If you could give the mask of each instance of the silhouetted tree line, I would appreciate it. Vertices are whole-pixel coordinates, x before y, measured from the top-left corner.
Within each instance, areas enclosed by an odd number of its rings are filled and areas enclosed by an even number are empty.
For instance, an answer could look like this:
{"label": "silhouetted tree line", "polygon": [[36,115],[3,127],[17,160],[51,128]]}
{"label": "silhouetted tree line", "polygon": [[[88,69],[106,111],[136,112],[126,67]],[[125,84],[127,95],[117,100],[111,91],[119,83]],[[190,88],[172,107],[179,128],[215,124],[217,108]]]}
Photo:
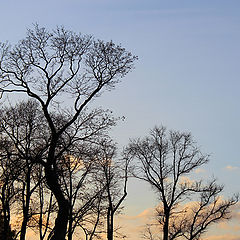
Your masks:
{"label": "silhouetted tree line", "polygon": [[[151,184],[160,201],[156,214],[158,236],[162,235],[164,240],[181,238],[186,239],[198,239],[212,223],[230,217],[230,207],[238,202],[238,196],[223,201],[219,196],[223,189],[214,179],[208,183],[187,180],[186,176],[208,161],[208,156],[202,154],[189,133],[182,133],[175,131],[167,132],[164,127],[155,127],[148,138],[134,140],[119,154],[115,143],[109,135],[109,131],[119,120],[112,116],[111,111],[100,108],[90,108],[91,103],[105,91],[113,89],[120,80],[133,68],[136,57],[122,47],[111,42],[95,40],[92,36],[77,34],[60,27],[50,32],[36,24],[33,29],[28,29],[26,37],[13,47],[5,43],[0,44],[0,89],[2,98],[6,94],[11,97],[14,92],[26,99],[18,103],[2,103],[0,114],[0,202],[1,206],[0,225],[0,239],[25,239],[28,229],[35,231],[41,240],[84,239],[88,240],[104,238],[112,240],[116,234],[121,238],[126,237],[118,232],[118,228],[114,223],[114,217],[121,211],[123,202],[127,195],[127,183],[130,176],[138,178]],[[150,223],[143,237],[155,240]],[[183,207],[189,199],[195,200],[191,207]]]}

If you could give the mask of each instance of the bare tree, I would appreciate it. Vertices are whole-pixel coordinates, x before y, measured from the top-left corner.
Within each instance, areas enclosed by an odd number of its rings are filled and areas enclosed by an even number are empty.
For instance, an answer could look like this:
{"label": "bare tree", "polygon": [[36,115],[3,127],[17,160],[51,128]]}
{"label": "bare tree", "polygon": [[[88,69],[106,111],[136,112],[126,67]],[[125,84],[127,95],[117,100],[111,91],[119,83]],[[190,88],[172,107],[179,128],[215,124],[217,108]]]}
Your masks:
{"label": "bare tree", "polygon": [[[70,203],[66,198],[59,182],[57,160],[62,151],[60,142],[63,135],[79,118],[91,101],[102,93],[104,89],[111,89],[118,83],[120,78],[124,77],[133,67],[133,63],[137,58],[120,46],[115,45],[113,42],[104,42],[100,40],[95,40],[90,36],[86,36],[68,31],[62,27],[50,32],[36,25],[33,30],[29,29],[26,38],[22,40],[13,48],[6,44],[1,44],[0,51],[0,89],[2,93],[19,92],[37,100],[41,106],[42,111],[49,127],[50,142],[48,146],[46,159],[38,159],[38,163],[44,167],[45,175],[48,186],[56,198],[58,205],[58,214],[55,221],[55,225],[52,240],[64,240],[66,234],[70,207]],[[57,119],[50,113],[53,109],[60,116],[66,116],[63,121],[59,124],[59,118]],[[73,111],[66,111],[67,105],[62,102],[63,98],[67,99],[70,98],[69,105]],[[85,132],[81,132],[81,137],[83,140]]]}
{"label": "bare tree", "polygon": [[159,233],[158,231],[154,231],[153,228],[156,228],[156,224],[147,224],[145,227],[144,231],[143,229],[142,237],[143,239],[152,240],[161,240],[161,236],[160,238]]}
{"label": "bare tree", "polygon": [[[92,220],[94,223],[94,228],[96,229],[99,222],[99,217],[101,213],[99,206],[102,201],[102,197],[104,189],[99,187],[96,183],[92,177],[93,172],[95,168],[96,170],[95,153],[91,150],[93,144],[82,145],[73,150],[73,146],[71,146],[71,150],[58,162],[60,170],[60,176],[63,189],[70,204],[70,212],[69,216],[68,225],[67,239],[72,240],[74,232],[77,228],[81,228],[84,232],[85,235],[92,235],[89,233],[95,234],[89,229],[92,228]],[[95,212],[94,210],[96,206],[99,211]],[[97,216],[95,222],[93,215]],[[91,145],[90,147],[87,145]]]}
{"label": "bare tree", "polygon": [[34,170],[34,174],[32,176],[33,180],[32,180],[35,184],[36,188],[31,197],[31,201],[29,217],[27,225],[29,229],[30,228],[34,231],[39,233],[39,239],[42,240],[46,239],[46,238],[52,230],[53,229],[52,222],[54,215],[55,214],[57,210],[56,203],[55,199],[52,193],[47,187],[46,183],[46,179],[44,178],[44,174],[43,167],[40,165],[36,165]]}
{"label": "bare tree", "polygon": [[112,141],[108,141],[104,140],[100,145],[99,153],[97,159],[99,166],[99,171],[96,177],[101,184],[105,187],[107,203],[106,202],[107,212],[107,217],[106,221],[107,229],[107,240],[114,240],[114,233],[117,229],[114,228],[114,218],[116,214],[120,212],[122,206],[121,206],[127,195],[127,185],[129,174],[129,158],[116,159],[116,145]]}
{"label": "bare tree", "polygon": [[[128,154],[133,158],[137,159],[139,163],[136,167],[134,174],[137,178],[141,179],[149,183],[157,194],[161,202],[157,210],[157,219],[163,235],[162,240],[171,240],[180,237],[184,237],[187,239],[198,239],[202,233],[204,233],[209,225],[222,219],[228,216],[230,207],[238,202],[238,197],[223,201],[219,201],[219,194],[222,190],[222,186],[218,186],[213,180],[210,184],[204,185],[202,181],[196,181],[188,179],[187,176],[197,168],[208,162],[208,155],[203,155],[193,140],[190,133],[183,133],[176,131],[171,131],[167,132],[165,127],[155,127],[151,132],[148,138],[132,140],[127,150]],[[186,208],[182,208],[181,205],[196,198],[197,203],[194,207],[187,211]],[[197,197],[200,193],[200,202]]]}
{"label": "bare tree", "polygon": [[[13,185],[6,181],[7,178],[4,179],[5,183],[8,187],[12,186],[18,190],[14,192],[14,197],[20,202],[17,207],[22,214],[22,221],[20,233],[20,239],[24,240],[26,234],[28,221],[31,216],[30,206],[31,198],[34,192],[42,180],[40,177],[34,182],[33,180],[37,165],[34,165],[34,161],[39,157],[39,151],[40,147],[43,143],[41,138],[41,134],[44,134],[42,121],[40,121],[41,117],[39,114],[36,103],[32,101],[22,102],[13,107],[12,106],[3,108],[1,110],[0,120],[1,120],[0,126],[1,134],[1,138],[3,138],[5,143],[10,143],[6,146],[1,148],[1,161],[2,167],[5,161],[9,163],[5,169],[2,168],[4,174],[10,176],[14,181]],[[9,211],[9,206],[4,205],[3,209]],[[38,145],[36,148],[36,141]]]}
{"label": "bare tree", "polygon": [[[42,118],[41,112],[36,102],[29,101],[20,103],[15,106],[6,107],[1,109],[1,124],[2,136],[6,139],[1,141],[1,160],[3,175],[9,177],[4,179],[4,186],[11,187],[12,185],[7,180],[11,176],[15,180],[18,191],[13,196],[21,201],[14,207],[18,209],[18,213],[22,212],[23,218],[22,225],[19,230],[20,238],[23,240],[26,234],[27,227],[34,229],[39,229],[40,239],[44,239],[49,231],[51,232],[50,221],[53,216],[52,211],[55,210],[53,197],[46,188],[45,177],[42,164],[37,164],[40,159],[45,159],[45,152],[49,143],[48,128]],[[71,240],[74,232],[77,227],[83,229],[90,239],[94,236],[102,220],[104,213],[102,205],[105,186],[100,186],[93,175],[100,170],[96,158],[99,152],[97,142],[107,137],[106,133],[106,129],[115,123],[115,119],[110,116],[107,111],[96,109],[88,114],[84,114],[62,135],[60,145],[61,151],[58,157],[57,162],[59,182],[64,193],[71,206],[68,222],[68,239]],[[78,134],[79,128],[84,131],[86,139],[80,139]],[[4,210],[8,210],[6,203],[10,202],[8,195],[4,194],[5,198]],[[59,118],[59,124],[64,120],[64,116],[60,117],[56,115],[54,119]],[[10,216],[10,210],[6,211]],[[6,192],[3,186],[4,193]],[[9,145],[11,143],[13,147]]]}
{"label": "bare tree", "polygon": [[[43,119],[38,105],[33,101],[19,103],[15,106],[5,107],[1,109],[1,154],[2,178],[3,182],[2,195],[1,199],[4,207],[4,212],[8,213],[5,218],[7,219],[5,226],[9,226],[10,218],[10,201],[12,197],[18,198],[19,203],[14,207],[18,209],[18,213],[22,212],[23,220],[19,231],[20,239],[24,239],[26,234],[27,227],[34,229],[39,228],[40,239],[44,239],[51,228],[50,227],[50,221],[54,207],[54,200],[52,194],[49,194],[45,183],[45,176],[42,165],[37,163],[46,157],[45,153],[49,143],[48,128]],[[100,215],[103,216],[102,205],[103,200],[102,197],[105,187],[99,185],[93,177],[92,169],[95,173],[99,167],[95,156],[98,154],[96,143],[107,136],[105,130],[115,123],[115,119],[110,116],[107,111],[96,109],[88,114],[82,113],[81,117],[62,135],[60,142],[57,146],[59,153],[56,163],[58,168],[59,182],[63,192],[71,206],[68,221],[68,239],[71,240],[76,227],[81,227],[90,236],[90,240],[94,236],[100,222]],[[54,115],[55,119],[59,118],[58,124],[65,120],[63,116]],[[80,128],[84,133],[85,139],[79,138],[78,132]],[[12,195],[7,194],[10,188]],[[93,215],[97,216],[95,222]],[[18,192],[12,190],[17,188]],[[87,226],[84,222],[88,221]]]}
{"label": "bare tree", "polygon": [[113,239],[114,227],[114,217],[121,209],[121,205],[127,194],[128,167],[129,161],[126,159],[116,161],[116,147],[107,136],[98,138],[94,137],[94,142],[77,145],[71,145],[71,149],[60,162],[61,168],[61,177],[62,183],[61,185],[65,187],[65,191],[67,198],[71,204],[70,214],[68,226],[68,240],[71,240],[75,229],[80,227],[87,239],[91,240],[94,237],[99,236],[99,234],[103,233],[103,219],[106,219],[106,223],[108,239]]}
{"label": "bare tree", "polygon": [[196,240],[200,239],[201,235],[207,231],[208,227],[212,224],[224,219],[230,219],[231,215],[230,207],[236,204],[238,200],[238,194],[227,200],[221,199],[221,194],[223,190],[223,186],[220,186],[216,184],[215,180],[211,181],[200,194],[199,200],[195,202],[191,208],[185,209],[187,214],[183,217],[182,215],[182,222],[184,221],[183,227],[182,233],[183,231],[183,237],[188,240]]}
{"label": "bare tree", "polygon": [[8,239],[9,235],[11,216],[11,210],[13,206],[16,201],[16,197],[19,191],[18,187],[16,186],[17,178],[19,171],[18,167],[17,169],[18,164],[18,160],[14,154],[12,154],[12,148],[13,148],[12,144],[3,137],[1,133],[0,134],[0,185],[1,189],[0,194],[0,201],[1,209],[0,213],[1,217],[1,238],[4,239]]}

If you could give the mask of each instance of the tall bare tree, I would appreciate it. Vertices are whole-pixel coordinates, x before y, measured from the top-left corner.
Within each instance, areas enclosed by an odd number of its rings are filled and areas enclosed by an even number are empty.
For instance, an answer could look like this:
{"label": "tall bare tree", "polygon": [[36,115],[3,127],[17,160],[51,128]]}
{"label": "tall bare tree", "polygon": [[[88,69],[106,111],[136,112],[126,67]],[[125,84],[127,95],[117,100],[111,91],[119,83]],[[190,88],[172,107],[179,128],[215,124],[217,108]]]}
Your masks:
{"label": "tall bare tree", "polygon": [[19,191],[18,187],[16,185],[17,180],[19,172],[18,165],[18,159],[13,153],[13,145],[3,137],[0,132],[0,188],[0,192],[1,226],[1,239],[8,239],[9,232],[11,219],[11,211],[15,202],[18,201],[16,197]]}
{"label": "tall bare tree", "polygon": [[[33,193],[39,185],[42,179],[38,179],[36,182],[32,181],[37,166],[34,164],[43,149],[39,146],[45,145],[44,138],[41,138],[41,134],[47,137],[45,130],[44,124],[41,120],[36,103],[32,101],[22,102],[13,107],[13,106],[1,108],[0,121],[1,139],[2,137],[1,148],[1,161],[3,173],[15,180],[12,185],[4,179],[4,183],[9,187],[11,186],[15,189],[13,197],[18,200],[20,205],[19,212],[22,212],[22,221],[20,233],[20,240],[24,240],[26,235],[28,221],[30,217],[30,207],[31,197]],[[3,168],[3,164],[7,162],[9,165]],[[10,207],[4,206],[3,209],[9,209]],[[6,145],[7,141],[9,145]]]}
{"label": "tall bare tree", "polygon": [[[48,146],[46,159],[38,159],[38,163],[44,167],[45,175],[48,186],[56,198],[58,205],[58,214],[55,221],[54,231],[51,240],[64,240],[66,234],[70,207],[70,203],[66,198],[59,182],[57,160],[63,149],[61,146],[61,138],[72,125],[77,121],[91,101],[100,95],[104,90],[113,88],[119,81],[123,77],[132,69],[136,57],[120,46],[115,45],[113,42],[106,42],[99,40],[94,40],[91,36],[76,34],[61,27],[50,32],[45,29],[35,25],[34,29],[28,29],[26,37],[13,47],[6,44],[1,44],[0,49],[0,89],[1,93],[5,93],[18,92],[35,99],[40,104],[45,119],[49,127],[50,142]],[[85,139],[86,130],[82,132],[79,126],[79,138]],[[56,115],[65,116],[63,121],[59,122],[60,118],[56,118]],[[64,104],[63,100],[69,100],[68,104]],[[53,109],[56,114],[52,115]]]}
{"label": "tall bare tree", "polygon": [[99,165],[99,171],[96,177],[100,183],[104,186],[106,193],[106,204],[107,212],[106,216],[107,238],[109,240],[114,240],[114,231],[116,230],[114,227],[114,218],[116,214],[120,212],[123,202],[127,196],[127,186],[129,175],[129,159],[124,157],[121,159],[117,159],[116,145],[112,141],[108,141],[104,140],[100,145],[99,149],[99,153],[97,156],[97,161]]}
{"label": "tall bare tree", "polygon": [[[23,221],[19,230],[20,239],[25,239],[27,227],[35,229],[39,228],[40,239],[44,239],[51,230],[50,222],[52,219],[54,207],[54,200],[52,195],[48,191],[42,165],[38,163],[40,159],[45,159],[49,141],[48,126],[42,117],[41,112],[37,103],[33,101],[19,102],[16,106],[5,107],[1,109],[0,123],[1,135],[1,154],[0,159],[1,165],[3,186],[1,199],[6,218],[6,226],[9,226],[10,218],[10,202],[13,197],[18,200],[18,204],[15,205],[15,209],[18,208],[18,213],[22,213],[22,217]],[[88,114],[82,114],[78,121],[61,136],[61,145],[56,147],[62,150],[57,158],[57,162],[59,181],[63,192],[71,206],[68,221],[68,231],[67,238],[71,240],[74,232],[78,228],[84,229],[84,233],[88,235],[90,239],[95,235],[104,213],[102,203],[104,200],[103,193],[107,187],[100,185],[93,176],[96,172],[99,173],[99,165],[96,157],[99,155],[98,142],[108,137],[106,129],[115,123],[115,119],[110,116],[107,111],[96,109]],[[78,131],[81,126],[81,131],[85,131],[84,140],[78,136]],[[55,119],[59,118],[58,125],[64,120],[64,115],[60,117],[56,114]],[[11,195],[8,194],[11,189]]]}
{"label": "tall bare tree", "polygon": [[[85,235],[90,235],[91,229],[96,225],[95,230],[98,224],[98,219],[101,214],[102,217],[102,211],[98,210],[96,214],[94,210],[103,201],[102,197],[104,189],[102,186],[99,186],[92,176],[96,169],[96,162],[94,148],[92,145],[96,145],[94,143],[90,144],[86,144],[82,143],[80,146],[79,144],[76,150],[71,145],[71,151],[67,152],[65,156],[58,162],[60,171],[61,184],[68,200],[70,204],[70,212],[69,216],[68,225],[67,239],[72,240],[74,232],[79,228],[83,231]],[[95,221],[93,225],[91,222],[95,217],[93,215],[97,216],[96,223]]]}
{"label": "tall bare tree", "polygon": [[[149,183],[157,194],[161,202],[157,209],[157,218],[159,226],[162,231],[162,240],[171,240],[180,237],[184,237],[189,240],[198,239],[206,230],[209,225],[222,219],[229,216],[229,208],[238,202],[238,197],[232,198],[225,201],[220,201],[219,196],[222,190],[222,186],[218,186],[214,181],[204,185],[202,181],[196,181],[188,179],[187,176],[195,170],[208,162],[208,155],[203,155],[193,140],[190,133],[183,133],[176,131],[167,131],[165,127],[156,127],[151,131],[150,136],[143,139],[132,140],[128,147],[127,152],[131,158],[138,160],[138,164],[136,165],[134,175],[138,178],[143,180]],[[196,200],[195,205],[189,209],[180,207],[191,199]]]}
{"label": "tall bare tree", "polygon": [[[216,184],[215,179],[208,184],[198,196],[198,200],[193,203],[191,207],[186,207],[185,209],[186,213],[181,216],[181,220],[176,224],[172,226],[176,229],[181,229],[183,237],[187,240],[196,240],[200,239],[201,235],[207,231],[209,226],[215,223],[225,219],[225,220],[231,218],[231,213],[230,208],[237,203],[239,197],[240,196],[236,195],[231,198],[226,200],[222,199],[223,186]],[[183,226],[179,226],[179,222],[183,222]]]}

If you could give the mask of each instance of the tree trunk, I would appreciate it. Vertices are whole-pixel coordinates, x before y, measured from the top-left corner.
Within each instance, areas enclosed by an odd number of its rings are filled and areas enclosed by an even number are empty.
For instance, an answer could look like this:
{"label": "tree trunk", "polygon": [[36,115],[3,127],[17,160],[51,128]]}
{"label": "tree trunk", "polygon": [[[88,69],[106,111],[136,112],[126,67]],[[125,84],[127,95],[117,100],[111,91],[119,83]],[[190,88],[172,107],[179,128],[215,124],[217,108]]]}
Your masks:
{"label": "tree trunk", "polygon": [[69,212],[68,205],[68,201],[64,199],[64,200],[61,201],[61,204],[58,200],[58,205],[59,209],[57,217],[55,221],[54,233],[52,237],[51,236],[51,240],[65,240],[66,230],[67,232],[68,214],[68,210]]}
{"label": "tree trunk", "polygon": [[54,240],[65,240],[66,232],[67,232],[67,228],[69,213],[70,206],[68,200],[66,200],[59,184],[57,175],[54,170],[51,169],[51,166],[46,166],[45,169],[45,174],[47,182],[48,185],[55,197],[57,201],[58,207],[58,212],[57,217],[55,221],[53,236],[49,239]]}
{"label": "tree trunk", "polygon": [[109,206],[108,210],[107,219],[107,239],[109,240],[113,240],[113,224],[114,214],[111,208]]}
{"label": "tree trunk", "polygon": [[30,176],[31,168],[29,168],[27,173],[26,180],[26,200],[24,199],[24,195],[22,200],[23,202],[23,219],[22,223],[20,236],[20,240],[25,240],[27,228],[27,226],[29,215],[30,197],[31,196],[30,187]]}
{"label": "tree trunk", "polygon": [[25,208],[23,212],[24,212],[23,215],[24,215],[22,225],[21,227],[20,240],[25,240],[26,232],[27,228],[27,224],[28,220],[26,216],[27,214],[28,216],[28,209]]}
{"label": "tree trunk", "polygon": [[169,211],[165,212],[165,219],[163,229],[163,240],[168,240],[169,230],[169,212],[167,212]]}
{"label": "tree trunk", "polygon": [[7,210],[5,207],[7,206],[5,204],[4,208],[6,209],[3,209],[4,215],[3,214],[4,219],[4,223],[3,234],[3,238],[5,239],[9,239],[10,233],[11,235],[10,224],[10,217],[9,217],[10,215],[8,214],[10,210],[9,209],[9,205]]}
{"label": "tree trunk", "polygon": [[[4,239],[8,239],[10,227],[10,210],[8,197],[7,190],[7,185],[9,181],[7,179],[5,184],[3,184],[1,191],[2,191],[1,193],[2,195],[1,200],[3,215],[3,225],[4,226],[0,226],[2,230],[1,235]],[[3,227],[3,230],[2,228]]]}
{"label": "tree trunk", "polygon": [[68,240],[72,240],[73,233],[72,228],[73,223],[72,212],[72,207],[68,210],[70,210],[69,213],[70,218],[69,219],[69,227],[68,230],[69,228],[68,233]]}

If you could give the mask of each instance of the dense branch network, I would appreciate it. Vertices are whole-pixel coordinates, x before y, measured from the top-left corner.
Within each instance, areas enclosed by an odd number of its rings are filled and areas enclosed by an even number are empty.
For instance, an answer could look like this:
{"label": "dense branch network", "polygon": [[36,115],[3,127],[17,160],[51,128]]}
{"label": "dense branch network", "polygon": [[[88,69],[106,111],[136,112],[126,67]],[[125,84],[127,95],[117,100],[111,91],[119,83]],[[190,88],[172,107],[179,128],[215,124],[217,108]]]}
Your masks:
{"label": "dense branch network", "polygon": [[[208,162],[209,156],[202,154],[200,150],[194,142],[190,133],[183,133],[176,131],[167,131],[165,127],[156,127],[150,132],[150,136],[140,139],[132,140],[126,151],[128,157],[136,161],[135,167],[134,176],[149,183],[150,184],[160,200],[160,204],[156,209],[156,217],[159,228],[162,232],[162,240],[172,240],[180,237],[189,240],[198,239],[207,229],[211,224],[225,218],[229,218],[230,208],[238,202],[238,195],[227,200],[223,200],[219,197],[224,188],[218,185],[214,179],[209,183],[203,183],[202,179],[201,181],[191,180],[188,176],[195,170]],[[148,225],[145,237],[153,238],[154,234]],[[192,202],[189,202],[191,198]]]}
{"label": "dense branch network", "polygon": [[[88,110],[88,105],[95,99],[101,95],[104,90],[110,90],[129,72],[133,69],[134,62],[137,58],[120,46],[113,43],[100,40],[95,40],[92,36],[77,34],[62,27],[58,27],[54,30],[50,31],[35,24],[33,29],[27,30],[27,36],[12,47],[8,44],[0,43],[0,88],[1,96],[15,92],[35,100],[37,105],[36,109],[40,112],[38,121],[44,123],[42,135],[37,138],[30,139],[28,143],[23,142],[15,134],[16,123],[9,127],[13,130],[8,133],[7,129],[3,129],[4,134],[14,142],[14,146],[19,154],[31,164],[40,164],[43,168],[46,184],[56,199],[58,208],[57,215],[51,237],[52,240],[64,240],[67,232],[68,221],[76,198],[76,193],[70,193],[71,186],[66,185],[73,180],[66,181],[60,173],[63,169],[63,165],[67,155],[79,154],[80,146],[84,146],[84,141],[93,144],[98,142],[100,138],[107,137],[109,129],[115,125],[116,119],[112,117],[110,113],[100,108]],[[26,154],[26,145],[30,150],[35,149]],[[69,179],[72,175],[68,168]],[[78,190],[82,181],[80,177]]]}

